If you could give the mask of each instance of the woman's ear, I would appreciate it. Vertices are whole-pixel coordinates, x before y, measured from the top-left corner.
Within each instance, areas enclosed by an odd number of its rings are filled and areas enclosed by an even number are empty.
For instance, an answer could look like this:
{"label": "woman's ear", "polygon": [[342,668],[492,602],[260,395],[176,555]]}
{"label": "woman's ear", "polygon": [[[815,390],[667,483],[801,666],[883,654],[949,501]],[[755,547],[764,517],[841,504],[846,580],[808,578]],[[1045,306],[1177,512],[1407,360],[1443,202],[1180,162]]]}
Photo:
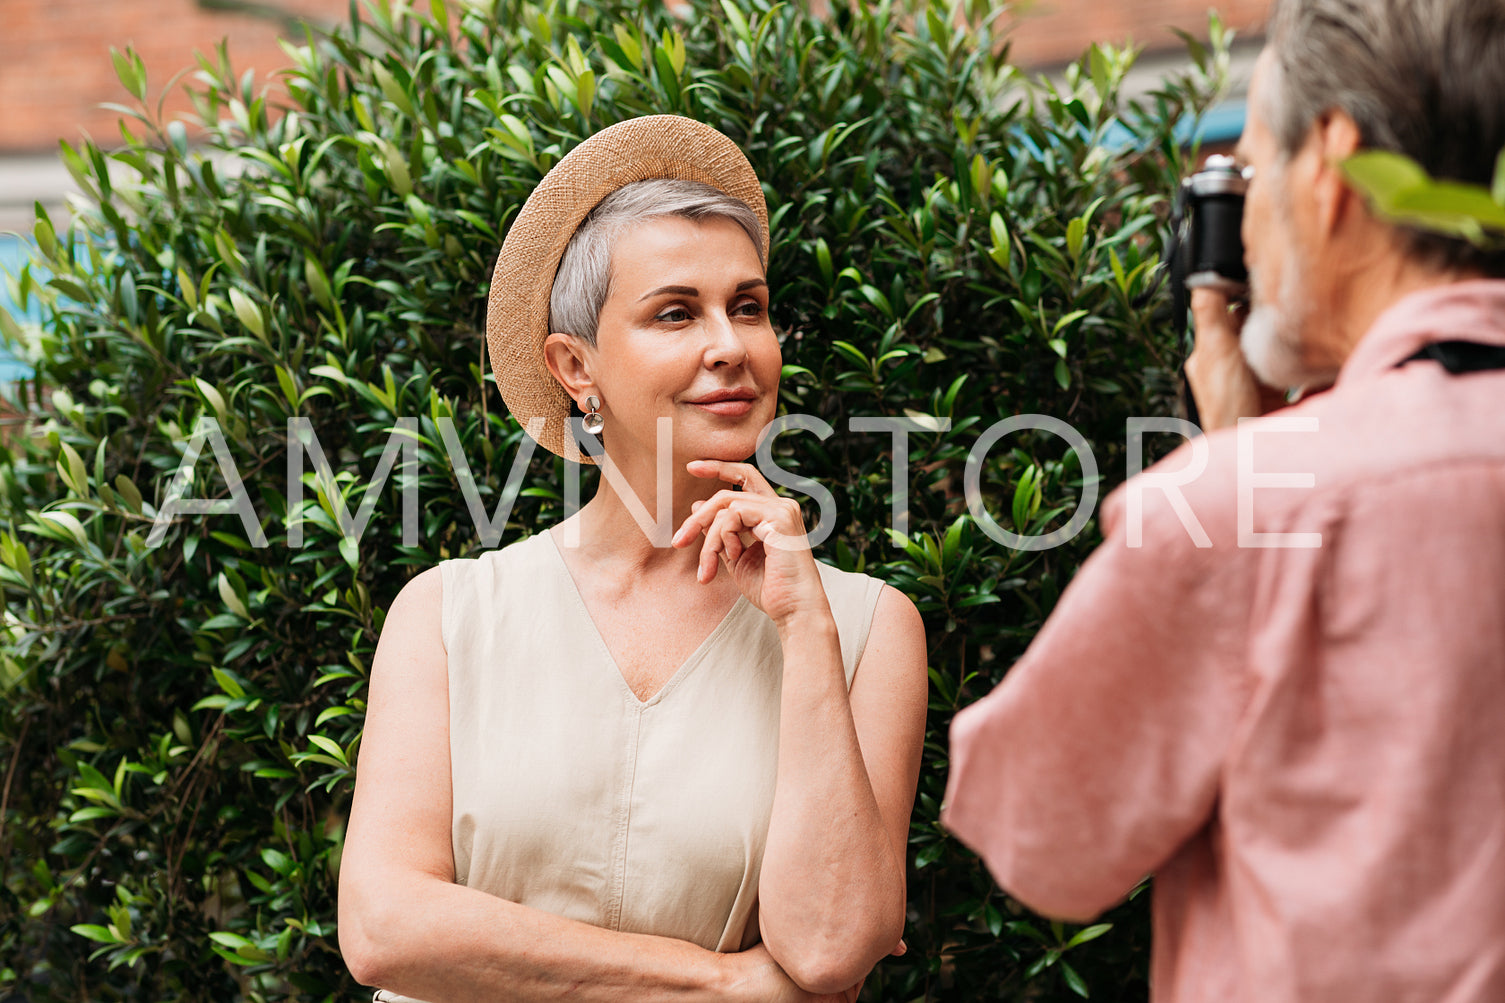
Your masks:
{"label": "woman's ear", "polygon": [[594,385],[589,371],[590,363],[589,357],[590,347],[581,339],[572,335],[556,332],[548,335],[544,344],[544,355],[546,364],[551,374],[572,398],[579,403]]}

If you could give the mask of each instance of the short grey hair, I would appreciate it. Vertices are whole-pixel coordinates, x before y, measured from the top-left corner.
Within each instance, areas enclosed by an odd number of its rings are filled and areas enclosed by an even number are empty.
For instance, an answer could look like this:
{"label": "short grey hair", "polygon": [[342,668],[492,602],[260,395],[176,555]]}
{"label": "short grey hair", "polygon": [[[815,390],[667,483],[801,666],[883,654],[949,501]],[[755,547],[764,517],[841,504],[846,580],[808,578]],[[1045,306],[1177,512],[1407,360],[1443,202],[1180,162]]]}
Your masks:
{"label": "short grey hair", "polygon": [[759,217],[745,202],[704,183],[679,179],[655,178],[630,183],[609,194],[587,215],[570,240],[555,275],[550,298],[549,331],[575,335],[593,346],[596,342],[600,312],[610,292],[612,251],[618,237],[626,230],[647,220],[671,216],[697,220],[720,218],[735,222],[746,232],[758,255],[760,266],[767,269]]}
{"label": "short grey hair", "polygon": [[[1505,137],[1505,4],[1500,0],[1276,0],[1267,35],[1273,52],[1263,110],[1285,159],[1302,147],[1314,122],[1325,112],[1339,108],[1356,122],[1365,148],[1397,152],[1412,158],[1435,177],[1489,186]],[[1435,266],[1505,277],[1505,251],[1486,251],[1464,240],[1404,227],[1410,256]]]}

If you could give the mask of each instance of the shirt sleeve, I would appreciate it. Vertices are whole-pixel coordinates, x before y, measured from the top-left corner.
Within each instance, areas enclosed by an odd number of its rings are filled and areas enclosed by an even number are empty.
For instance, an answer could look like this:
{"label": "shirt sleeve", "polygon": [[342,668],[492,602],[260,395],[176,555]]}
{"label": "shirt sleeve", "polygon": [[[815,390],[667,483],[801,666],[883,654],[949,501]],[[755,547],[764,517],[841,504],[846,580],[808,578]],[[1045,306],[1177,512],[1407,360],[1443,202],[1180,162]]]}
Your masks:
{"label": "shirt sleeve", "polygon": [[[1146,491],[1142,547],[1129,547],[1122,523],[1109,529],[1105,542],[1083,565],[1026,653],[994,691],[956,716],[951,731],[951,766],[942,822],[982,857],[1000,885],[1022,902],[1044,915],[1085,921],[1113,905],[1210,820],[1214,809],[1224,755],[1239,712],[1239,687],[1250,598],[1241,581],[1243,563],[1225,539],[1201,550],[1160,492]],[[1115,521],[1124,488],[1104,505],[1104,524]]]}

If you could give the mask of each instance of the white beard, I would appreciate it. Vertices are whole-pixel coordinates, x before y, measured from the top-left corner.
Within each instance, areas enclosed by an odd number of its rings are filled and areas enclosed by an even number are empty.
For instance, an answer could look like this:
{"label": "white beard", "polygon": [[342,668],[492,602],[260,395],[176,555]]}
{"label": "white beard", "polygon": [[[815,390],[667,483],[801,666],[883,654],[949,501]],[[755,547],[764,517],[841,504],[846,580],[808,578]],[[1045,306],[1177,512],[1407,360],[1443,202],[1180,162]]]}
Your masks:
{"label": "white beard", "polygon": [[1325,387],[1333,382],[1337,371],[1310,367],[1302,358],[1302,333],[1310,321],[1311,306],[1306,283],[1307,268],[1302,256],[1293,252],[1285,259],[1278,295],[1272,300],[1262,296],[1257,273],[1250,274],[1251,310],[1243,326],[1240,337],[1241,350],[1249,367],[1264,385],[1281,390]]}

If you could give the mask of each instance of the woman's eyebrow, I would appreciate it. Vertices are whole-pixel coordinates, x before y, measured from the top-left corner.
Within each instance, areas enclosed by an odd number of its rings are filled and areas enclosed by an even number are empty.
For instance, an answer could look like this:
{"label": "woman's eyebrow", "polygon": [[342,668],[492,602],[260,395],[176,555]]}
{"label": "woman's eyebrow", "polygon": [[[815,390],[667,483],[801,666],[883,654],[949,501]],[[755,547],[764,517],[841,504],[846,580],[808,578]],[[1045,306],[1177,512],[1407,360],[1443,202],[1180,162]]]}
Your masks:
{"label": "woman's eyebrow", "polygon": [[699,297],[699,290],[693,287],[672,285],[667,285],[650,290],[641,297],[639,302],[661,294],[672,294],[693,297]]}
{"label": "woman's eyebrow", "polygon": [[[652,289],[641,296],[639,302],[646,300],[659,295],[670,294],[691,297],[699,297],[700,293],[698,289],[694,287],[675,285],[667,285]],[[742,281],[735,288],[735,292],[742,292],[752,288],[768,286],[766,280],[762,278],[755,278]]]}

